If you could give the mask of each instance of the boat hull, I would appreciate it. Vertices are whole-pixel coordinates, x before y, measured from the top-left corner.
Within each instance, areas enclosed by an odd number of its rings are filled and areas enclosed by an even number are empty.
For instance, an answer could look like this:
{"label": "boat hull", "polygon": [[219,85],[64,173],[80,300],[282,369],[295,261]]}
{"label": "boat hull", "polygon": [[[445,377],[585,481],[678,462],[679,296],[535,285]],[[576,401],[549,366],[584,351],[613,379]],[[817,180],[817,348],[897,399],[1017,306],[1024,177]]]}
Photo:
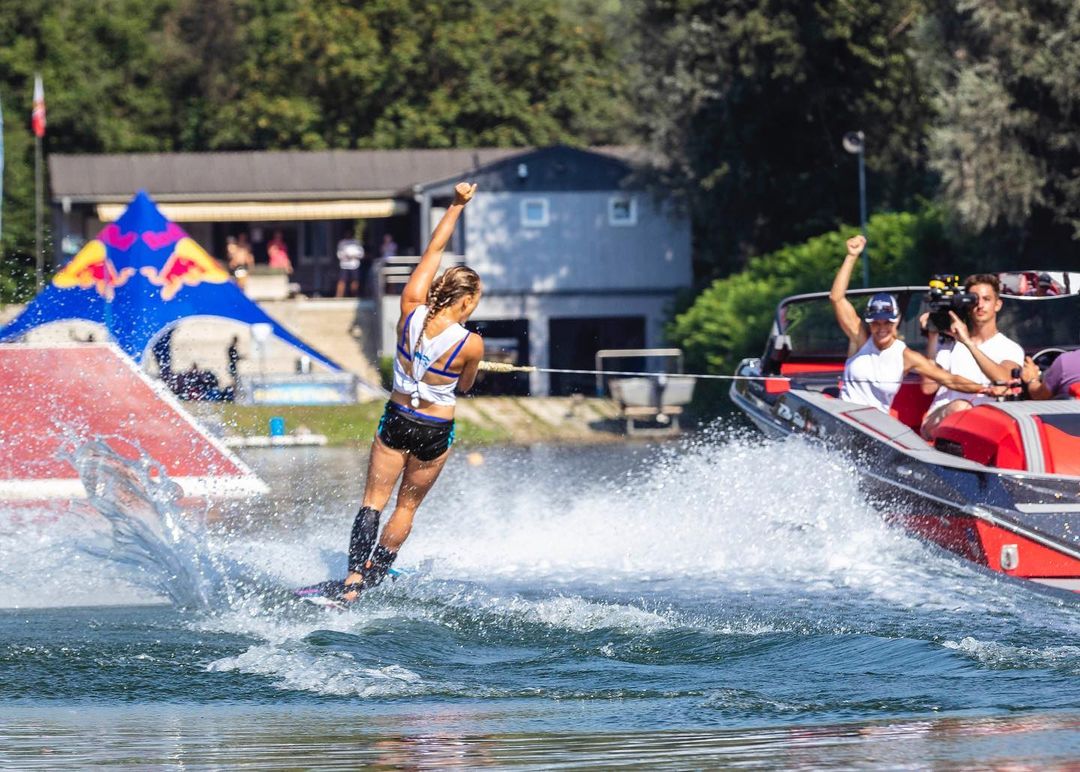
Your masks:
{"label": "boat hull", "polygon": [[[872,408],[856,406],[815,391],[795,389],[770,393],[763,380],[735,381],[730,398],[765,435],[776,438],[796,435],[843,452],[852,462],[868,497],[890,522],[973,563],[1001,574],[1038,583],[1043,587],[1080,593],[1080,477],[997,469],[937,451],[900,422]],[[760,377],[759,360],[744,360],[737,374]]]}

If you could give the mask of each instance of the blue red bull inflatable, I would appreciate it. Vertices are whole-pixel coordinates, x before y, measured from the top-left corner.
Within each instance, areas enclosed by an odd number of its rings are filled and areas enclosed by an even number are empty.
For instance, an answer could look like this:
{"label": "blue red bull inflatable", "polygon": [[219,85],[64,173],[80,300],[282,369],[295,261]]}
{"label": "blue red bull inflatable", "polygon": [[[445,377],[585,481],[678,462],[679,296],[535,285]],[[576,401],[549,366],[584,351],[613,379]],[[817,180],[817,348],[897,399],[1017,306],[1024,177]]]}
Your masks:
{"label": "blue red bull inflatable", "polygon": [[35,327],[59,321],[84,320],[104,325],[117,345],[139,363],[153,340],[184,318],[196,316],[220,317],[248,324],[268,323],[276,336],[334,371],[343,369],[337,363],[318,352],[277,323],[235,285],[226,270],[178,225],[166,219],[145,191],[138,192],[118,220],[106,226],[57,272],[48,286],[12,322],[0,330],[0,342],[16,340]]}

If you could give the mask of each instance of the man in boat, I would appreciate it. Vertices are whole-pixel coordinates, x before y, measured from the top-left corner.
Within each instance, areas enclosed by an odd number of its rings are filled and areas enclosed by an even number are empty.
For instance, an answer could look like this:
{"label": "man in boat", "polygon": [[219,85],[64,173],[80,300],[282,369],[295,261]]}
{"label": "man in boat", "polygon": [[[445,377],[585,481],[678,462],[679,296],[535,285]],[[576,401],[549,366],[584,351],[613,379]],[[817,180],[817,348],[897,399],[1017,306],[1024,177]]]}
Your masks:
{"label": "man in boat", "polygon": [[[1021,346],[997,330],[997,316],[1002,306],[999,278],[993,274],[973,274],[964,281],[965,290],[975,295],[977,301],[970,313],[970,325],[950,310],[952,322],[946,341],[942,342],[937,331],[928,328],[927,356],[948,372],[983,385],[1008,383],[1013,377],[1013,372],[1024,360],[1024,352]],[[922,436],[929,441],[943,419],[952,414],[992,400],[990,396],[965,394],[944,386],[933,380],[923,378],[923,394],[935,394],[921,428]],[[925,328],[928,314],[919,319]]]}
{"label": "man in boat", "polygon": [[840,397],[847,401],[876,408],[887,413],[907,373],[914,372],[951,390],[972,394],[990,393],[991,387],[948,372],[926,357],[910,348],[898,336],[900,313],[897,299],[888,293],[877,293],[871,297],[861,318],[846,295],[852,271],[866,245],[866,238],[858,235],[846,240],[847,253],[830,289],[830,298],[838,325],[848,338],[851,354],[845,364]]}
{"label": "man in boat", "polygon": [[1080,349],[1061,353],[1043,374],[1030,357],[1026,358],[1021,378],[1023,388],[1031,399],[1041,400],[1054,398],[1070,394],[1074,386],[1080,385]]}

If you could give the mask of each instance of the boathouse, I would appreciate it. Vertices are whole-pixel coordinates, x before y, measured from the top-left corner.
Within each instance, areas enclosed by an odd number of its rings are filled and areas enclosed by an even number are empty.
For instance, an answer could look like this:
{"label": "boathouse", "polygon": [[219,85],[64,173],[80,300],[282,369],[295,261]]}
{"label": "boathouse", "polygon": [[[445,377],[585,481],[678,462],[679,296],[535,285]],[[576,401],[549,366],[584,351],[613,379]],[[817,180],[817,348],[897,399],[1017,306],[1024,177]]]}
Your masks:
{"label": "boathouse", "polygon": [[[227,238],[244,233],[252,245],[256,263],[247,291],[258,300],[278,300],[298,294],[310,305],[334,296],[338,275],[336,244],[348,230],[354,231],[365,247],[368,271],[356,318],[369,332],[371,358],[392,353],[398,293],[435,223],[451,199],[454,182],[468,178],[480,185],[455,234],[446,264],[455,259],[473,266],[485,280],[485,298],[471,323],[485,338],[489,358],[547,368],[588,369],[598,349],[654,347],[663,344],[663,327],[676,294],[691,284],[690,225],[663,197],[640,182],[640,151],[633,148],[575,148],[555,146],[536,149],[364,150],[91,155],[53,155],[49,166],[57,267],[117,215],[135,190],[145,189],[154,196],[165,216],[179,223],[212,254],[224,260]],[[562,394],[592,390],[593,379],[535,373],[528,377],[490,377],[481,389],[497,393]],[[283,235],[294,267],[290,276],[269,268],[266,245],[277,230]],[[387,241],[397,246],[384,260],[381,249]]]}

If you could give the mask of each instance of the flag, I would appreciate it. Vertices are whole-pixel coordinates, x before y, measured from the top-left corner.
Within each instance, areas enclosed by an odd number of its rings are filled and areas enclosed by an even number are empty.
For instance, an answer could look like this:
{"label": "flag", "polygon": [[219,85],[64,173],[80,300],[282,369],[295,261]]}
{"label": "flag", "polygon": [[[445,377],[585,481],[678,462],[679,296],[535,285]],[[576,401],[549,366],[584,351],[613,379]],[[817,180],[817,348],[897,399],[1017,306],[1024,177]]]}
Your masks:
{"label": "flag", "polygon": [[45,133],[46,123],[46,112],[43,85],[40,73],[35,76],[33,97],[32,120],[32,129],[35,136],[39,138],[43,137]]}

